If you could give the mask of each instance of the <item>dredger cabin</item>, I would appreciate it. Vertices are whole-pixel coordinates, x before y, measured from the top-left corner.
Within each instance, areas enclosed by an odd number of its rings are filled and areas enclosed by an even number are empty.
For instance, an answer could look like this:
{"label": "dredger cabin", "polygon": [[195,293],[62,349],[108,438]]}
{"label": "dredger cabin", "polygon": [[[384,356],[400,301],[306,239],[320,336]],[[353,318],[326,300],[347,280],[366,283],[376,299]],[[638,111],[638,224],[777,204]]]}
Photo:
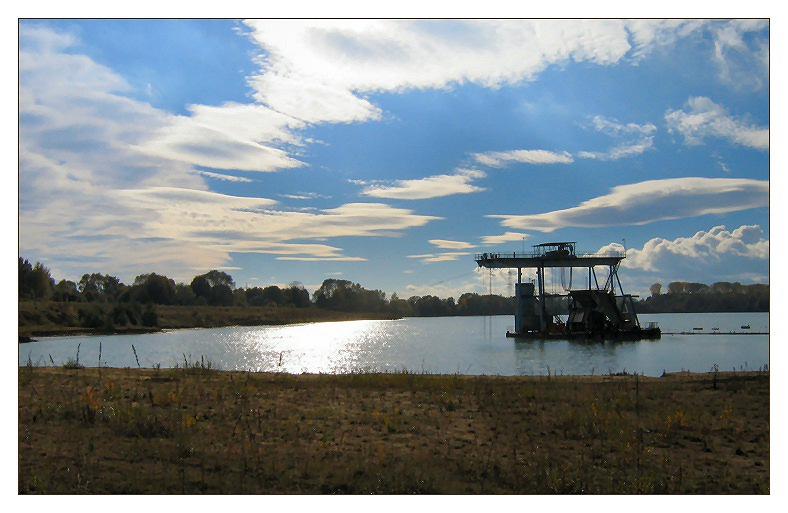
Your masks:
{"label": "dredger cabin", "polygon": [[[576,252],[576,242],[548,242],[533,246],[532,253],[484,253],[476,255],[475,260],[480,267],[491,269],[517,269],[515,326],[513,332],[506,331],[508,337],[537,338],[583,338],[630,339],[659,338],[662,334],[655,322],[644,327],[640,326],[635,309],[634,296],[624,293],[618,275],[619,266],[626,256],[625,252],[588,253],[580,254]],[[561,287],[563,291],[547,293],[545,283],[546,270],[558,270],[561,274]],[[523,269],[536,269],[536,282],[523,282]],[[581,284],[577,286],[577,278],[578,271]]]}

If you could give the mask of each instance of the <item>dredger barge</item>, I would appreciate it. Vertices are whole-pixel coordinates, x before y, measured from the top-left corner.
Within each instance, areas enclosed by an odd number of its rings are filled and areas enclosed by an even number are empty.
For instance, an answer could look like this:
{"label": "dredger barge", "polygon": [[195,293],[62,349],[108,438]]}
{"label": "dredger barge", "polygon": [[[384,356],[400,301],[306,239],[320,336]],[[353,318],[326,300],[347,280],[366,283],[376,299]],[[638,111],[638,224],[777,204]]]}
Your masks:
{"label": "dredger barge", "polygon": [[[640,325],[635,309],[634,296],[624,293],[618,275],[618,268],[626,256],[626,252],[589,253],[576,254],[576,242],[550,242],[533,246],[533,253],[485,253],[476,255],[475,260],[480,267],[491,269],[518,269],[515,290],[517,304],[514,331],[507,331],[506,337],[546,339],[558,339],[589,338],[626,340],[657,339],[661,337],[661,331],[656,323],[649,323],[645,326]],[[563,292],[547,293],[545,283],[545,270],[561,270]],[[523,282],[522,269],[536,269],[536,282]],[[583,276],[583,286],[579,288],[573,287],[574,269],[580,269]],[[601,287],[597,275],[597,268],[604,269],[604,281]],[[568,269],[570,282],[567,287],[565,277]]]}

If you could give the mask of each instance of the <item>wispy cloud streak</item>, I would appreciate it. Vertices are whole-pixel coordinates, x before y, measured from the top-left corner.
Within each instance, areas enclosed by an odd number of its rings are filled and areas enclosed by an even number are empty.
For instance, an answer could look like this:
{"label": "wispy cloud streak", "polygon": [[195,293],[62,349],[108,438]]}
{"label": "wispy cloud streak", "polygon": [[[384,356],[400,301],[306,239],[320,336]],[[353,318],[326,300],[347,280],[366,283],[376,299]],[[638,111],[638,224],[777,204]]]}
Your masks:
{"label": "wispy cloud streak", "polygon": [[693,97],[688,100],[684,109],[670,110],[664,115],[669,131],[680,134],[687,145],[700,145],[705,138],[711,137],[720,138],[736,144],[762,150],[769,150],[769,128],[755,126],[742,119],[731,116],[723,106],[717,104],[707,97]]}
{"label": "wispy cloud streak", "polygon": [[614,187],[609,194],[586,201],[575,207],[540,214],[526,215],[490,215],[486,217],[502,219],[501,226],[523,230],[550,232],[567,227],[596,227],[646,224],[662,220],[677,219],[712,214],[718,214],[768,206],[768,182],[748,179],[708,178],[687,177],[674,179],[655,180]]}
{"label": "wispy cloud streak", "polygon": [[545,150],[512,150],[505,152],[497,152],[477,153],[473,155],[474,160],[479,164],[491,167],[503,167],[512,163],[537,164],[568,164],[573,162],[572,156],[567,152],[562,152],[558,153]]}
{"label": "wispy cloud streak", "polygon": [[472,181],[487,176],[483,171],[461,169],[452,174],[435,175],[419,179],[393,181],[392,185],[377,184],[367,185],[360,193],[370,197],[391,199],[410,200],[420,200],[459,194],[466,194],[484,191],[484,188],[472,185]]}

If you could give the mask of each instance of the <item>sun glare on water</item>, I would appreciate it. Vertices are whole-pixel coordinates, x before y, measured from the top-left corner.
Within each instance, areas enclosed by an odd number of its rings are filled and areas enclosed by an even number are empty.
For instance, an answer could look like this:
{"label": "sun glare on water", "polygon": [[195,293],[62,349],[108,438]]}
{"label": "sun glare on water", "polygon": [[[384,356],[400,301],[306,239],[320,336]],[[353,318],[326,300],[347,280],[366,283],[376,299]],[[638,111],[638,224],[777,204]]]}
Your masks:
{"label": "sun glare on water", "polygon": [[256,371],[299,373],[343,373],[369,369],[375,363],[375,357],[386,344],[391,332],[384,327],[391,321],[346,321],[340,322],[306,324],[249,331],[238,343],[236,350],[243,353],[242,358],[246,369]]}

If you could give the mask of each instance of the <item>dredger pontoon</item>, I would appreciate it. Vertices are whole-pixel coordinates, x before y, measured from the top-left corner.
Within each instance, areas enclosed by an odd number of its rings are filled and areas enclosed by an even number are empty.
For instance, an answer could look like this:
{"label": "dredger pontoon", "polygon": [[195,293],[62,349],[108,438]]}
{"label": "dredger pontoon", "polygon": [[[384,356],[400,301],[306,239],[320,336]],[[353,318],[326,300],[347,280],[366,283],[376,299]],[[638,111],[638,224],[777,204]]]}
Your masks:
{"label": "dredger pontoon", "polygon": [[[475,260],[480,267],[492,269],[517,268],[518,278],[515,288],[517,303],[514,332],[507,331],[508,337],[535,338],[594,338],[635,340],[661,337],[661,332],[656,323],[648,323],[644,328],[640,325],[635,310],[634,295],[624,294],[618,275],[619,264],[627,256],[622,252],[576,254],[575,242],[551,242],[535,245],[532,253],[485,253],[476,255]],[[570,283],[563,293],[548,294],[545,290],[545,269],[570,269]],[[572,288],[573,269],[587,269],[587,283],[581,288]],[[522,269],[536,269],[536,283],[523,283],[522,278]],[[607,268],[604,284],[600,286],[596,272],[597,267]],[[620,294],[616,295],[616,285]]]}

